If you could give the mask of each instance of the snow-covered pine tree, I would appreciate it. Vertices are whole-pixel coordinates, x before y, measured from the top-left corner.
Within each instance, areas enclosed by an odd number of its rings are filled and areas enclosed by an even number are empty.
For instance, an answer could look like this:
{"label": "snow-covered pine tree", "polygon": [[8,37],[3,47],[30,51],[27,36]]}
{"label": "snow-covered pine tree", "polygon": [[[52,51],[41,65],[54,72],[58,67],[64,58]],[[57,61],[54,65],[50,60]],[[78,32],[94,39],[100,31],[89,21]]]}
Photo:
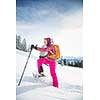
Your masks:
{"label": "snow-covered pine tree", "polygon": [[23,51],[27,51],[27,45],[25,37],[22,42],[22,49]]}
{"label": "snow-covered pine tree", "polygon": [[17,36],[16,34],[16,47],[17,49],[21,49],[21,39],[20,35]]}

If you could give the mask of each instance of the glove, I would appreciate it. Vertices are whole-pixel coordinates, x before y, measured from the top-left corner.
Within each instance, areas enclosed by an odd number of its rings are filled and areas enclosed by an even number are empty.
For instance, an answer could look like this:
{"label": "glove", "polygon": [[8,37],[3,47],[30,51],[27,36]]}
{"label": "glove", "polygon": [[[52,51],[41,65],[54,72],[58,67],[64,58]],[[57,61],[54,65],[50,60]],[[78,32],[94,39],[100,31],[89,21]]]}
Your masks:
{"label": "glove", "polygon": [[31,47],[31,51],[33,48],[37,50],[37,44],[35,47],[32,43]]}
{"label": "glove", "polygon": [[34,46],[32,43],[31,47],[31,51],[34,47]]}
{"label": "glove", "polygon": [[37,49],[37,45],[33,47],[35,48],[34,49],[38,50]]}

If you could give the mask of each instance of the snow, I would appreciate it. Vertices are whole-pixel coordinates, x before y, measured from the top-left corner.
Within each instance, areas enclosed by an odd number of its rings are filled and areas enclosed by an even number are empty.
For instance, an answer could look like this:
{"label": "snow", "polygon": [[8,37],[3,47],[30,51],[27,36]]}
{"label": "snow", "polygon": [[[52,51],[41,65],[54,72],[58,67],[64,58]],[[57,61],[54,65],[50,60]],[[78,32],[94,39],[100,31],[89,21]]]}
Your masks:
{"label": "snow", "polygon": [[37,64],[36,59],[38,58],[38,54],[37,51],[33,50],[32,54],[30,58],[26,69],[24,75],[23,79],[20,86],[17,86],[21,75],[27,59],[28,55],[29,54],[22,51],[16,50],[16,100],[83,100],[83,93],[82,76],[83,70],[80,68],[76,68],[72,67],[64,66],[63,67],[58,64],[57,63],[56,70],[56,71],[59,83],[59,88],[56,88],[52,86],[52,79],[50,75],[49,68],[49,66],[45,65],[43,65],[45,75],[47,76],[38,79],[32,76],[32,72],[37,73]]}

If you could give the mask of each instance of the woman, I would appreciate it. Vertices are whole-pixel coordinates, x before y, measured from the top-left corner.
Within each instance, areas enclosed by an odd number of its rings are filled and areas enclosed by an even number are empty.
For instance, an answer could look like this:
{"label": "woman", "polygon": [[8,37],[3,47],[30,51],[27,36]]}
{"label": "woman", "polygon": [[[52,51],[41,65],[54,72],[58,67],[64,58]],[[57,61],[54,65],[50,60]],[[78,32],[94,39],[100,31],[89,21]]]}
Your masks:
{"label": "woman", "polygon": [[46,48],[42,48],[34,46],[35,45],[31,45],[31,50],[33,48],[41,52],[48,52],[47,56],[43,58],[39,58],[37,61],[38,71],[41,75],[40,67],[43,65],[41,64],[49,64],[50,68],[50,73],[53,81],[53,85],[54,87],[58,87],[58,81],[55,70],[56,68],[56,63],[55,59],[51,58],[52,53],[55,53],[55,50],[53,44],[51,44],[51,39],[49,38],[44,38],[44,43],[46,46]]}

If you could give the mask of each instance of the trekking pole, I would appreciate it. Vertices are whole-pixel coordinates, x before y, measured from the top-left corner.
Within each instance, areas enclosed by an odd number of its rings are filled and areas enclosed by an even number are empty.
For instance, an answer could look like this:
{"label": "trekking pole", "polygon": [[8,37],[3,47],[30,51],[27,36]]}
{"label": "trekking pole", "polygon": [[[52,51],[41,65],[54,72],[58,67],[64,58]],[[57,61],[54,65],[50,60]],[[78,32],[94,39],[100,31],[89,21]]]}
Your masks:
{"label": "trekking pole", "polygon": [[24,73],[28,63],[28,61],[30,57],[32,50],[29,52],[29,56],[28,57],[24,68],[20,79],[18,85],[19,87],[22,80]]}

